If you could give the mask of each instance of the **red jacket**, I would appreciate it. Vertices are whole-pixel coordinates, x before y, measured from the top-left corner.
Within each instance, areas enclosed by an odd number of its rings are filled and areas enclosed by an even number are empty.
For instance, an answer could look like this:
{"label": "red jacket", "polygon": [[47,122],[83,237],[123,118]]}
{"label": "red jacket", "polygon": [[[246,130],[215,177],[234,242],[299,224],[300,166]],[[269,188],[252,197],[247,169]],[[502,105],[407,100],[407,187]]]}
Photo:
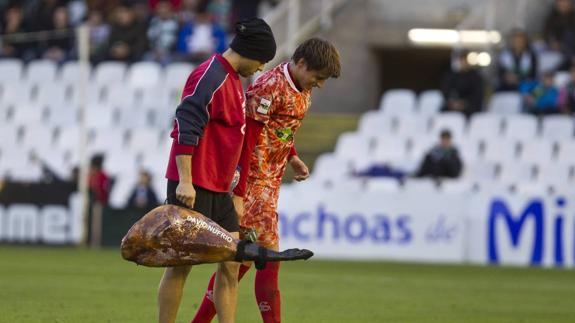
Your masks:
{"label": "red jacket", "polygon": [[182,100],[176,111],[173,130],[171,134],[173,142],[166,174],[167,179],[177,181],[179,180],[175,156],[182,154],[192,154],[192,174],[193,184],[215,192],[227,192],[230,187],[239,159],[245,132],[245,98],[239,76],[228,62],[220,55],[214,55],[195,69],[188,78],[182,96]]}

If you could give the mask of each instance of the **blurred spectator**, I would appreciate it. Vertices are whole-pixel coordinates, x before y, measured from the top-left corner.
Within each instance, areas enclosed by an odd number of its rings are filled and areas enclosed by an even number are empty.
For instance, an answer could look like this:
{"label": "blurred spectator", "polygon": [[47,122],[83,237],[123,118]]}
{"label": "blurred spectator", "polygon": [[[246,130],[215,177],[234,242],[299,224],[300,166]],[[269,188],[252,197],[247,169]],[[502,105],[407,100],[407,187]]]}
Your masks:
{"label": "blurred spectator", "polygon": [[502,50],[499,57],[498,68],[499,82],[498,91],[517,91],[521,82],[527,80],[534,80],[536,77],[538,62],[535,54],[531,47],[527,34],[522,30],[517,29],[512,31],[509,37],[510,45]]}
{"label": "blurred spectator", "polygon": [[103,171],[104,156],[99,154],[93,156],[90,163],[89,178],[89,186],[91,201],[99,203],[104,206],[107,205],[111,188],[111,181],[107,174]]}
{"label": "blurred spectator", "polygon": [[30,31],[43,31],[50,30],[54,29],[54,14],[57,9],[65,4],[65,1],[57,0],[40,0],[38,1],[30,2],[26,16],[27,25],[29,26]]}
{"label": "blurred spectator", "polygon": [[110,19],[115,9],[121,4],[121,0],[85,0],[88,8],[89,12],[97,11],[102,13],[104,20]]}
{"label": "blurred spectator", "polygon": [[476,112],[481,111],[483,102],[484,90],[484,82],[482,77],[478,71],[474,67],[470,65],[467,59],[468,51],[461,51],[455,56],[451,71],[445,76],[441,86],[441,89],[445,99],[445,104],[442,111],[455,111],[464,113],[467,117]]}
{"label": "blurred spectator", "polygon": [[108,42],[108,38],[110,33],[110,26],[104,22],[103,16],[101,12],[97,11],[91,11],[88,16],[87,24],[89,28],[90,46],[90,58],[93,63],[97,63],[104,59],[105,57]]}
{"label": "blurred spectator", "polygon": [[432,148],[425,156],[424,160],[416,174],[416,177],[427,177],[440,178],[445,177],[452,178],[456,178],[460,176],[463,166],[457,148],[453,145],[451,133],[449,130],[442,130],[440,134],[440,140],[439,144]]}
{"label": "blurred spectator", "polygon": [[566,56],[570,56],[574,54],[575,46],[575,11],[571,0],[555,0],[551,11],[545,21],[544,30],[543,34],[549,48],[555,51],[564,53]]}
{"label": "blurred spectator", "polygon": [[[156,11],[159,4],[160,3],[166,1],[164,0],[148,0],[149,7],[151,11]],[[168,0],[169,3],[173,9],[174,10],[180,10],[180,9],[182,6],[182,0]]]}
{"label": "blurred spectator", "polygon": [[524,111],[537,115],[542,115],[559,113],[558,101],[559,95],[559,91],[554,85],[554,74],[550,72],[543,74],[540,80],[528,81],[523,82],[520,86],[520,91],[523,96],[524,102]]}
{"label": "blurred spectator", "polygon": [[185,61],[200,62],[206,59],[215,52],[222,53],[227,48],[226,39],[226,35],[225,31],[211,20],[211,15],[206,11],[201,11],[196,14],[196,18],[182,26],[178,37],[177,52],[180,59]]}
{"label": "blurred spectator", "polygon": [[159,1],[156,7],[156,15],[152,19],[147,33],[151,51],[148,55],[149,58],[160,63],[165,64],[170,63],[170,54],[174,48],[177,38],[178,28],[178,24],[172,10],[170,2],[166,1]]}
{"label": "blurred spectator", "polygon": [[140,171],[138,182],[131,195],[128,201],[128,207],[138,209],[147,212],[158,206],[159,202],[154,190],[151,185],[151,175],[146,171]]}
{"label": "blurred spectator", "polygon": [[195,14],[202,5],[202,3],[206,0],[183,0],[182,2],[182,6],[181,10],[177,13],[177,18],[180,25],[183,25],[191,21],[195,18]]}
{"label": "blurred spectator", "polygon": [[213,22],[221,27],[225,31],[229,31],[229,27],[231,10],[231,4],[229,0],[211,0],[207,5],[207,11],[211,14]]}
{"label": "blurred spectator", "polygon": [[70,58],[74,44],[74,34],[69,21],[68,11],[66,7],[59,7],[54,11],[53,24],[55,33],[45,43],[43,51],[43,57],[61,63]]}
{"label": "blurred spectator", "polygon": [[28,58],[27,52],[30,48],[30,44],[14,38],[10,37],[12,35],[22,33],[27,31],[24,20],[24,13],[22,7],[17,5],[9,7],[5,12],[3,22],[3,23],[0,27],[0,31],[4,37],[1,42],[0,57],[9,57]]}
{"label": "blurred spectator", "polygon": [[570,68],[570,80],[564,87],[560,89],[559,94],[558,103],[561,113],[571,114],[575,112],[575,65]]}
{"label": "blurred spectator", "polygon": [[146,36],[143,24],[138,21],[132,8],[124,6],[119,6],[114,12],[114,17],[110,32],[107,53],[108,59],[129,62],[134,62],[140,60],[146,48]]}
{"label": "blurred spectator", "polygon": [[252,18],[258,16],[259,8],[262,1],[260,0],[232,0],[231,17],[231,26],[235,25],[236,22],[246,19]]}

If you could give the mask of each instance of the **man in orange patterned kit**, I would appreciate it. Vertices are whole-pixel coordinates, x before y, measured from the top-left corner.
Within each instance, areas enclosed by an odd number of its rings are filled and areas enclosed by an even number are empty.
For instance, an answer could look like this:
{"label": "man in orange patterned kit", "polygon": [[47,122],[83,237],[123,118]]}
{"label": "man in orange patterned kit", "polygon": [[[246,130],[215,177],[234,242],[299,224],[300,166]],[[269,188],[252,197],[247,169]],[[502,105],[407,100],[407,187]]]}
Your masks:
{"label": "man in orange patterned kit", "polygon": [[[294,146],[294,136],[307,112],[311,102],[311,92],[314,87],[322,88],[327,79],[339,77],[341,68],[339,53],[332,44],[322,39],[312,38],[299,45],[289,62],[282,63],[261,76],[247,89],[246,122],[246,133],[240,161],[240,180],[234,191],[235,196],[242,196],[244,205],[236,205],[241,226],[251,231],[259,244],[273,250],[279,250],[278,222],[277,205],[282,178],[288,162],[294,171],[296,181],[302,181],[309,177],[309,169],[298,156]],[[280,322],[280,295],[278,287],[278,279],[279,263],[267,263],[265,268],[257,271],[255,281],[255,292],[258,305],[264,322]],[[205,296],[192,322],[210,322],[216,313],[212,299],[214,276],[212,276]],[[244,263],[240,268],[239,279],[246,273],[250,266]]]}

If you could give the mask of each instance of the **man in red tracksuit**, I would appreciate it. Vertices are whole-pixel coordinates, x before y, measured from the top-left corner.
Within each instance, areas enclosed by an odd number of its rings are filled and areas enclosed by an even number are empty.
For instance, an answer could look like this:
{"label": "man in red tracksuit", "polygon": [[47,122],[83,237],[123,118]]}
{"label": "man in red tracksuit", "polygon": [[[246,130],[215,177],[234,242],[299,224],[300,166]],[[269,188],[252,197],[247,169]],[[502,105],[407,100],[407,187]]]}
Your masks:
{"label": "man in red tracksuit", "polygon": [[[305,180],[309,175],[308,168],[297,155],[294,145],[294,136],[307,112],[311,103],[311,92],[314,87],[321,88],[329,77],[339,77],[341,68],[339,53],[331,43],[319,38],[311,38],[299,45],[289,62],[285,62],[260,76],[249,88],[247,92],[246,122],[247,128],[244,146],[240,160],[241,172],[239,183],[234,190],[235,196],[244,196],[245,210],[239,221],[242,227],[255,229],[257,233],[257,243],[262,246],[277,251],[279,246],[277,203],[281,183],[287,163],[293,168],[296,181]],[[276,323],[281,321],[278,282],[279,263],[271,262],[256,273],[255,292],[260,312],[264,323]],[[213,276],[203,301],[192,323],[210,322],[216,313],[212,300]],[[240,279],[250,267],[242,264],[239,274]]]}
{"label": "man in red tracksuit", "polygon": [[[239,237],[239,226],[235,206],[241,199],[234,201],[228,193],[238,164],[245,133],[245,98],[239,76],[247,77],[262,69],[264,64],[275,56],[276,45],[271,29],[262,19],[254,18],[236,24],[236,35],[227,51],[220,55],[215,55],[197,67],[190,75],[183,91],[181,102],[176,111],[173,131],[171,135],[173,142],[166,174],[168,180],[167,191],[168,203],[188,207],[212,219],[235,237]],[[220,322],[235,322],[238,272],[239,263],[233,262],[219,263],[215,281],[214,300]],[[174,322],[181,299],[184,284],[191,267],[174,267],[165,269],[158,292],[159,322]]]}

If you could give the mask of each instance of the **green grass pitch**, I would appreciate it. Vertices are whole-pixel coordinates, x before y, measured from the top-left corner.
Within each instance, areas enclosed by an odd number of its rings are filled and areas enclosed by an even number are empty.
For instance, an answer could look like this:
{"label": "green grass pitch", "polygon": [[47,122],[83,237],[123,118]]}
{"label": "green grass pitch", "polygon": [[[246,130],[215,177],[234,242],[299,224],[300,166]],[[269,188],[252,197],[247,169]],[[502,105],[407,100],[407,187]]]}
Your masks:
{"label": "green grass pitch", "polygon": [[[285,263],[282,267],[280,281],[282,296],[283,322],[467,322],[575,322],[575,270],[564,270],[409,264],[382,262],[351,262],[310,260],[306,262]],[[117,250],[94,251],[70,248],[44,248],[0,246],[0,322],[68,322],[72,323],[105,322],[156,322],[155,292],[163,269],[140,267],[122,260]],[[199,303],[214,265],[202,265],[194,268],[188,280],[177,322],[189,322]],[[261,322],[253,294],[254,270],[247,274],[240,286],[237,322]]]}

